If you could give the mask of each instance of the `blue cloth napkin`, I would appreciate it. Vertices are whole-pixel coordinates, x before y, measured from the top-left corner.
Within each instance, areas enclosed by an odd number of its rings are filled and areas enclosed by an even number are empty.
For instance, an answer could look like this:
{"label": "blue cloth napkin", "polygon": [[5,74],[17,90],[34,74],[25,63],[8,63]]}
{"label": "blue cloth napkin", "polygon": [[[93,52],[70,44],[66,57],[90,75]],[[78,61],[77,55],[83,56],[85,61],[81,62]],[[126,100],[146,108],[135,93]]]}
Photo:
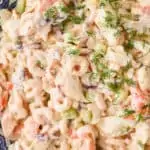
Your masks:
{"label": "blue cloth napkin", "polygon": [[5,139],[1,134],[0,136],[0,150],[7,150],[7,147]]}
{"label": "blue cloth napkin", "polygon": [[12,9],[16,7],[16,4],[17,0],[0,0],[0,9]]}

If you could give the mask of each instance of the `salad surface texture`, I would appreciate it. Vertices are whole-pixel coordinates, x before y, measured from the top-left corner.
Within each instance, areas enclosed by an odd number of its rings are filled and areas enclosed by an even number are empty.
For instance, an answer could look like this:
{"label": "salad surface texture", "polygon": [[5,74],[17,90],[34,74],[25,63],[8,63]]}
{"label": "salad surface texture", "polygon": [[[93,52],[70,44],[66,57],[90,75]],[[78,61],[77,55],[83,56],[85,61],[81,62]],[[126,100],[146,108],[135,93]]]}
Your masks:
{"label": "salad surface texture", "polygon": [[[8,150],[150,150],[150,0],[18,0],[15,9],[4,9],[0,10],[0,24],[1,28],[0,37],[0,121],[3,135],[9,141]],[[13,5],[16,2],[12,0]]]}

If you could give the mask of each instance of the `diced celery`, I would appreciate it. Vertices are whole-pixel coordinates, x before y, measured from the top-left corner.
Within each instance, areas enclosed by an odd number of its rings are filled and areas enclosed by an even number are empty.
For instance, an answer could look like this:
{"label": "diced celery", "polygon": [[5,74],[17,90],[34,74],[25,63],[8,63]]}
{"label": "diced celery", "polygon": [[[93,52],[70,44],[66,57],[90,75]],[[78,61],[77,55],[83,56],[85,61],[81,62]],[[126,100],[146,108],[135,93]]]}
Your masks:
{"label": "diced celery", "polygon": [[77,116],[78,115],[76,110],[77,109],[71,108],[67,110],[62,113],[62,117],[65,119],[75,119]]}
{"label": "diced celery", "polygon": [[85,95],[87,102],[92,102],[90,103],[94,102],[95,97],[95,93],[91,91],[89,91],[85,93]]}
{"label": "diced celery", "polygon": [[20,14],[21,14],[25,11],[26,1],[27,0],[18,0],[17,2],[16,11]]}
{"label": "diced celery", "polygon": [[92,118],[92,112],[88,110],[83,109],[81,112],[81,117],[84,122],[87,123],[91,122]]}

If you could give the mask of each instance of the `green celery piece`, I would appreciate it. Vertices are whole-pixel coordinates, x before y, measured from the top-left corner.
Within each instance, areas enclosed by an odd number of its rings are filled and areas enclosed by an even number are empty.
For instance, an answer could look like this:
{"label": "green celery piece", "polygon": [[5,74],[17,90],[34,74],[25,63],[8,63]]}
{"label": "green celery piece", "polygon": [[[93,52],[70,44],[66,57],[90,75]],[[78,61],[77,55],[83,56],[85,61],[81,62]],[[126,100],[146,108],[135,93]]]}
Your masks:
{"label": "green celery piece", "polygon": [[17,2],[16,11],[20,14],[22,14],[25,10],[26,4],[26,0],[18,0]]}
{"label": "green celery piece", "polygon": [[76,110],[73,108],[71,108],[67,110],[62,113],[62,117],[65,119],[75,119],[77,116],[78,115]]}

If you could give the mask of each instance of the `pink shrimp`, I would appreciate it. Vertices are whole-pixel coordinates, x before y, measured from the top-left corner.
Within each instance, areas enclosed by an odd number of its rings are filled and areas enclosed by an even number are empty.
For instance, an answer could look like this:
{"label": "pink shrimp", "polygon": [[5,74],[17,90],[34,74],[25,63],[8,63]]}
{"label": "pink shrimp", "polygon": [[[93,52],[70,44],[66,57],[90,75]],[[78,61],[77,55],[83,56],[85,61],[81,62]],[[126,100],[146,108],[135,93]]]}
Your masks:
{"label": "pink shrimp", "polygon": [[13,88],[13,84],[10,82],[0,81],[0,85],[2,88],[3,89],[1,94],[0,97],[0,112],[4,110],[6,108],[8,101],[9,93]]}
{"label": "pink shrimp", "polygon": [[14,133],[14,129],[16,128],[17,124],[17,122],[14,118],[11,113],[7,112],[5,112],[2,117],[1,121],[3,132],[5,136],[6,137],[10,139],[15,139],[16,137]]}
{"label": "pink shrimp", "polygon": [[6,108],[8,101],[8,92],[6,91],[4,92],[3,92],[2,96],[0,98],[0,111],[2,111]]}
{"label": "pink shrimp", "polygon": [[84,142],[80,150],[96,150],[95,143],[93,139],[87,138],[83,140],[85,141]]}
{"label": "pink shrimp", "polygon": [[141,8],[143,13],[146,14],[150,15],[150,5],[142,7]]}
{"label": "pink shrimp", "polygon": [[77,139],[78,137],[76,131],[72,129],[69,129],[68,131],[68,135],[73,139]]}
{"label": "pink shrimp", "polygon": [[13,135],[16,137],[18,137],[20,135],[23,128],[23,124],[19,123],[14,129],[13,131]]}
{"label": "pink shrimp", "polygon": [[11,82],[7,82],[6,84],[6,88],[9,92],[10,91],[13,89],[13,84]]}
{"label": "pink shrimp", "polygon": [[28,118],[24,123],[24,127],[23,132],[27,139],[29,140],[33,140],[39,132],[39,124],[38,124],[34,121],[32,117],[28,117]]}
{"label": "pink shrimp", "polygon": [[143,107],[144,106],[146,97],[143,93],[139,88],[130,88],[131,96],[131,105],[134,110],[140,111]]}
{"label": "pink shrimp", "polygon": [[83,143],[80,149],[81,150],[86,150],[84,149],[89,150],[96,150],[95,141],[96,135],[94,127],[89,125],[85,125],[85,126],[79,128],[76,132],[75,134],[72,130],[72,135],[74,138],[75,139],[81,139],[79,140],[83,141]]}
{"label": "pink shrimp", "polygon": [[140,10],[140,13],[148,15],[150,15],[150,5],[137,5],[136,8],[138,10]]}
{"label": "pink shrimp", "polygon": [[3,81],[5,80],[0,80],[0,86],[5,90],[9,91],[13,89],[13,84],[11,82]]}

